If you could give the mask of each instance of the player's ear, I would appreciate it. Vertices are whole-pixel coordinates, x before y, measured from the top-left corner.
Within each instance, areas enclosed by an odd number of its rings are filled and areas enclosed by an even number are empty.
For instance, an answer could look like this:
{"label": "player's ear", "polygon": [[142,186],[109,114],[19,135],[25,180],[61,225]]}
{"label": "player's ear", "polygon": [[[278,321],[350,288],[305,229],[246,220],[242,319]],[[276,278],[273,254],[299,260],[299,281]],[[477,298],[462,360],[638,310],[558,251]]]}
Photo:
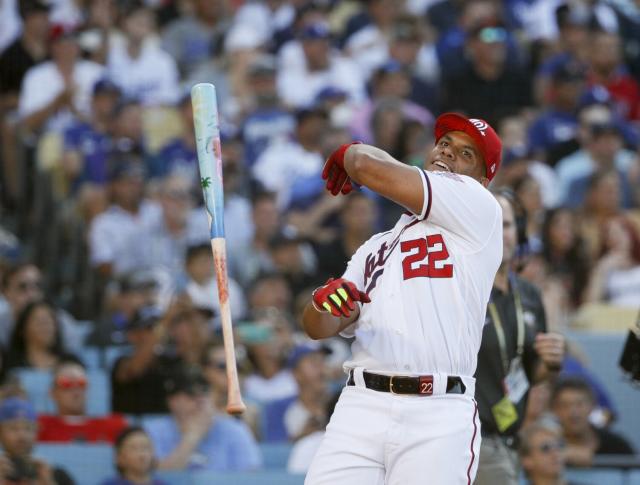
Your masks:
{"label": "player's ear", "polygon": [[486,189],[491,181],[486,177],[485,176],[481,176],[479,181]]}

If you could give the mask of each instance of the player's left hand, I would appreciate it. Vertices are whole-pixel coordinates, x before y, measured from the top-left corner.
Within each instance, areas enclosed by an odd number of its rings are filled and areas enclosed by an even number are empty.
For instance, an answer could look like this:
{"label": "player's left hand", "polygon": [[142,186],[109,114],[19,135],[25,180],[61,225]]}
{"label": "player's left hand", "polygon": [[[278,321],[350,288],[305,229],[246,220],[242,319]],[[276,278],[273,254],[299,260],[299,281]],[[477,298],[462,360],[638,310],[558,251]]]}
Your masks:
{"label": "player's left hand", "polygon": [[326,184],[326,189],[334,196],[340,193],[347,194],[352,190],[352,183],[344,167],[344,157],[347,150],[351,145],[362,143],[360,141],[342,145],[330,155],[325,163],[322,174],[322,178],[327,181]]}
{"label": "player's left hand", "polygon": [[556,371],[561,369],[565,353],[565,339],[561,334],[555,333],[540,333],[536,335],[534,347],[540,358],[545,365],[549,370]]}

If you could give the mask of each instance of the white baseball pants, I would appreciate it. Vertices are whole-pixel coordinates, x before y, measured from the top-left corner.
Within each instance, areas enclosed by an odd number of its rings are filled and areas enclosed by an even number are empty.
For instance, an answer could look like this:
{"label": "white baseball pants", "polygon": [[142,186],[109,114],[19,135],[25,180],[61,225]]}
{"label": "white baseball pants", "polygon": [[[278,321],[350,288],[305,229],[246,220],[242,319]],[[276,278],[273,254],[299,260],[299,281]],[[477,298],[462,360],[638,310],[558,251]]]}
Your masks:
{"label": "white baseball pants", "polygon": [[476,474],[480,447],[480,424],[475,401],[470,395],[444,394],[429,396],[402,396],[372,390],[358,386],[349,386],[344,388],[326,431],[325,436],[306,476],[305,485],[472,485]]}

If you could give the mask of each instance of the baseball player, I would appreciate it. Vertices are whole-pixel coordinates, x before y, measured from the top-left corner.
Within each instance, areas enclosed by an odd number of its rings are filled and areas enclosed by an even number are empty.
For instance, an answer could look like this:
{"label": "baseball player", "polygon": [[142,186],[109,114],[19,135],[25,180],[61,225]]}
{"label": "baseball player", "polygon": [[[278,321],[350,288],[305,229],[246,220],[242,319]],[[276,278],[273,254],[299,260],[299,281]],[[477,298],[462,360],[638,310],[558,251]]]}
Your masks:
{"label": "baseball player", "polygon": [[449,485],[473,483],[477,468],[480,439],[478,412],[474,397],[474,375],[491,288],[502,257],[502,217],[500,205],[486,187],[500,165],[501,143],[493,129],[485,121],[447,112],[435,122],[435,143],[422,169],[402,164],[380,149],[358,143],[343,145],[328,158],[322,174],[332,195],[349,193],[353,183],[363,185],[408,209],[392,230],[375,235],[354,253],[342,278],[332,279],[314,291],[312,300],[304,310],[303,325],[310,338],[319,339],[335,335],[354,336],[351,359],[344,364],[348,377],[322,443],[307,474],[306,485],[407,485],[416,484]]}

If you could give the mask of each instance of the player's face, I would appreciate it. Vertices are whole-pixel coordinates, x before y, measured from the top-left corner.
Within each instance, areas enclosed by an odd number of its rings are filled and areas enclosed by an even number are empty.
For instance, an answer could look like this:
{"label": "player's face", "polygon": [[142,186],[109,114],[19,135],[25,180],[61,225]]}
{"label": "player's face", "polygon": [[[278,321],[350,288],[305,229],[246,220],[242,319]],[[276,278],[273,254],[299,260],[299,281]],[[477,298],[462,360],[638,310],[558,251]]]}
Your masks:
{"label": "player's face", "polygon": [[453,131],[446,134],[440,138],[432,150],[428,157],[424,168],[429,171],[442,171],[455,173],[472,177],[479,181],[486,178],[485,175],[484,160],[473,139],[465,133],[457,131]]}
{"label": "player's face", "polygon": [[517,232],[513,210],[510,203],[502,197],[498,197],[497,199],[502,209],[503,219],[503,258],[502,263],[507,264],[514,259],[517,243]]}

